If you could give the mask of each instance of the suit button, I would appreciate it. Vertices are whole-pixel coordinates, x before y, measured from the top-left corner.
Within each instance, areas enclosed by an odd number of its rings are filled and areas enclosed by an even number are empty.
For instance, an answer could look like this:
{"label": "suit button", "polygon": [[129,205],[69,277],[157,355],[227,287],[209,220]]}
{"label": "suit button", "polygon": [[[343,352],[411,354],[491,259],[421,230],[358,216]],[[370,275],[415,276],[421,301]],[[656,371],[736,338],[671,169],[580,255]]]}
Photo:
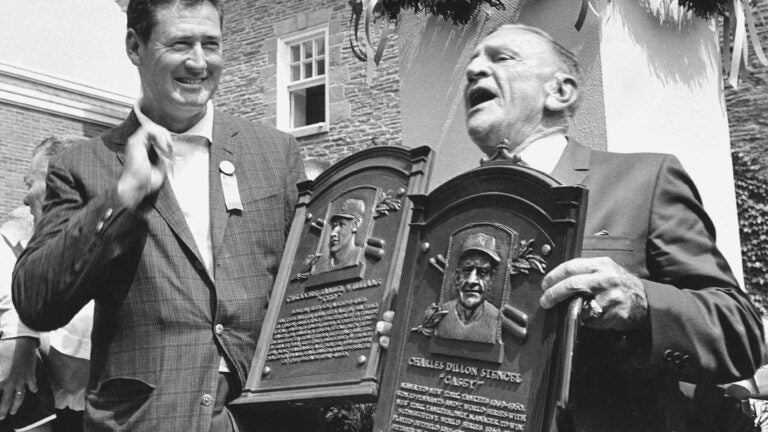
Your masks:
{"label": "suit button", "polygon": [[682,359],[682,366],[687,366],[690,364],[691,356],[689,355],[684,355]]}
{"label": "suit button", "polygon": [[669,361],[671,361],[673,357],[674,353],[672,350],[666,350],[664,353],[664,358]]}
{"label": "suit button", "polygon": [[224,329],[223,325],[220,324],[216,324],[215,327],[215,333],[218,335],[222,335],[224,330]]}
{"label": "suit button", "polygon": [[683,358],[683,356],[681,353],[677,352],[675,352],[672,357],[672,361],[677,365],[679,365],[681,362]]}
{"label": "suit button", "polygon": [[209,406],[212,405],[214,400],[212,395],[208,394],[203,394],[201,398],[201,405],[205,406]]}

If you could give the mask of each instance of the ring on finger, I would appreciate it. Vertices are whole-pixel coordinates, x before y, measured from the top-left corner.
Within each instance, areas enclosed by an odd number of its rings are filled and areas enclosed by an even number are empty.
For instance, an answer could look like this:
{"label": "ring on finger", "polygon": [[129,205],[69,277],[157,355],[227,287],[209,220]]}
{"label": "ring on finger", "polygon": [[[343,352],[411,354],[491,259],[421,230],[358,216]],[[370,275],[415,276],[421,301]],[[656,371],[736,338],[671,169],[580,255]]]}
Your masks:
{"label": "ring on finger", "polygon": [[603,315],[604,311],[594,298],[587,300],[585,299],[582,305],[582,321],[586,322],[588,321],[600,319]]}
{"label": "ring on finger", "polygon": [[25,394],[24,393],[24,391],[22,390],[20,391],[15,391],[15,393],[17,396]]}

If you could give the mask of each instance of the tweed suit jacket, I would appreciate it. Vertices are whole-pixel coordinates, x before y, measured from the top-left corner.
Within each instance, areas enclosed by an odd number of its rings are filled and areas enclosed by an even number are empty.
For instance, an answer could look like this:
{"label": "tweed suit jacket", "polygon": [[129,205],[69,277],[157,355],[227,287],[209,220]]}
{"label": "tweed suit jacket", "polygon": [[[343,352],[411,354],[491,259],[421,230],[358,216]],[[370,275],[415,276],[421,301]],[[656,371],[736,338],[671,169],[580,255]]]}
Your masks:
{"label": "tweed suit jacket", "polygon": [[[640,278],[646,290],[649,308],[650,330],[625,332],[583,330],[577,355],[577,366],[574,378],[574,413],[578,431],[700,431],[717,430],[721,407],[717,405],[721,399],[711,397],[714,385],[751,377],[764,360],[763,331],[758,313],[740,290],[726,261],[716,247],[714,227],[704,210],[696,187],[674,156],[658,154],[621,154],[595,151],[570,140],[552,175],[565,184],[583,184],[589,189],[589,197],[582,257],[608,256]],[[679,392],[679,381],[697,384],[697,397],[691,401]]]}
{"label": "tweed suit jacket", "polygon": [[[167,180],[145,211],[134,213],[120,206],[116,196],[116,183],[121,173],[126,140],[139,126],[134,113],[121,125],[50,160],[44,214],[37,231],[17,263],[13,297],[23,320],[35,329],[48,330],[63,326],[90,298],[96,299],[90,376],[86,405],[86,430],[208,431],[219,377],[220,354],[243,386],[248,372],[297,197],[296,183],[305,177],[296,141],[286,134],[216,111],[214,117],[209,172],[209,193],[214,275],[209,275]],[[226,210],[218,164],[226,159],[234,164],[243,210]]]}

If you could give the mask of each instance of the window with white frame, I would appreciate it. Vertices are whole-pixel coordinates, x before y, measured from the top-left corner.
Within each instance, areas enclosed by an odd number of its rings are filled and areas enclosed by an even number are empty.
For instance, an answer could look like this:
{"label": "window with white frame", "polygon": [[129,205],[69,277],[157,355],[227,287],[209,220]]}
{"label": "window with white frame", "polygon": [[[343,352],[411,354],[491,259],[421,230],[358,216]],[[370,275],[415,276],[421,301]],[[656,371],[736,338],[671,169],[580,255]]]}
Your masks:
{"label": "window with white frame", "polygon": [[328,131],[327,52],[328,31],[327,27],[310,30],[278,39],[277,62],[277,128],[293,133],[296,137]]}

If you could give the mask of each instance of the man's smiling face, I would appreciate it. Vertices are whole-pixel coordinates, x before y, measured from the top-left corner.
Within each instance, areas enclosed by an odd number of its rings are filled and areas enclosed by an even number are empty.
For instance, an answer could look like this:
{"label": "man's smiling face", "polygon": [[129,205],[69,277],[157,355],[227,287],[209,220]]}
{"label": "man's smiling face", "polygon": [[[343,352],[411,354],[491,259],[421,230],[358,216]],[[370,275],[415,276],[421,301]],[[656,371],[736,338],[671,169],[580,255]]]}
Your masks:
{"label": "man's smiling face", "polygon": [[502,27],[482,40],[476,48],[466,69],[465,105],[467,128],[470,136],[485,154],[491,155],[502,140],[507,139],[513,148],[531,135],[542,122],[545,109],[546,86],[558,69],[556,55],[548,40],[537,34],[518,28],[508,28]]}
{"label": "man's smiling face", "polygon": [[[222,39],[220,17],[215,7],[207,2],[197,6],[187,7],[176,4],[157,10],[155,18],[155,24],[148,41],[142,42],[130,29],[128,36],[129,58],[138,67],[141,78],[143,95],[141,108],[148,117],[175,132],[182,132],[178,128],[190,127],[205,114],[206,104],[212,97],[218,85],[224,62],[222,51]],[[135,43],[131,44],[131,38],[135,38]]]}

